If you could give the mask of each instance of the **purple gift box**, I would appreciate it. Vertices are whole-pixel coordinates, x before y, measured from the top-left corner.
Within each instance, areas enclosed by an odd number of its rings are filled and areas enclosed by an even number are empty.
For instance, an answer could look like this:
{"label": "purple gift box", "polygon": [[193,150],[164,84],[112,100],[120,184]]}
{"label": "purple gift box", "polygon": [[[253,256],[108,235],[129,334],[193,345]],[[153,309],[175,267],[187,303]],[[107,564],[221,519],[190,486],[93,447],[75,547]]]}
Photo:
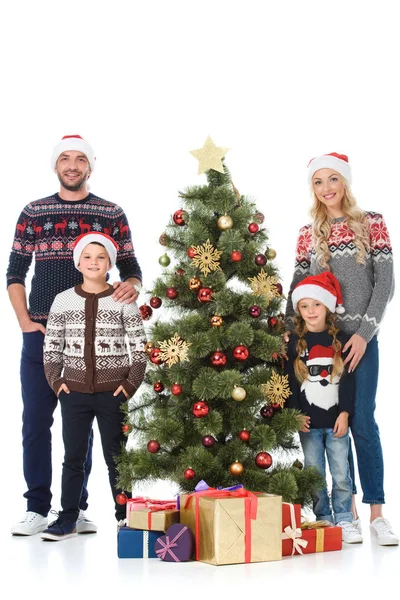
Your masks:
{"label": "purple gift box", "polygon": [[190,560],[192,557],[194,549],[194,536],[191,530],[187,526],[180,524],[173,524],[168,529],[166,533],[158,538],[155,543],[155,551],[158,557],[167,562],[182,562]]}

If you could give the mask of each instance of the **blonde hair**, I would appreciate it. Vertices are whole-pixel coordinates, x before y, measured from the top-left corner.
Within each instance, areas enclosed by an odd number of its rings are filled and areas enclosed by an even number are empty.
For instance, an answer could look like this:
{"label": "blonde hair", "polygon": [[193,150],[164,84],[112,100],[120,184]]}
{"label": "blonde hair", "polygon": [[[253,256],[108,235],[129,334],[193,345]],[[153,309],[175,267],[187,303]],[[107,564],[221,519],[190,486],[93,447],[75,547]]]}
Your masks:
{"label": "blonde hair", "polygon": [[[297,352],[297,356],[294,361],[294,369],[297,380],[301,383],[308,379],[308,370],[304,360],[300,357],[305,356],[307,348],[307,344],[304,337],[308,330],[305,321],[299,314],[294,319],[295,328],[294,332],[299,338],[296,346]],[[335,324],[336,316],[327,309],[326,318],[326,323],[328,327],[327,333],[332,336],[333,339],[332,346],[335,352],[334,354],[333,367],[330,377],[331,383],[335,376],[341,376],[344,370],[344,364],[341,355],[342,343],[336,338],[339,331]]]}
{"label": "blonde hair", "polygon": [[[357,249],[356,263],[365,264],[366,260],[366,256],[370,249],[369,226],[364,211],[358,206],[355,198],[352,193],[347,180],[338,174],[344,186],[344,194],[342,203],[342,207],[348,227],[355,234],[354,243]],[[328,240],[331,233],[331,218],[328,214],[326,206],[318,200],[311,184],[313,203],[310,212],[312,223],[313,240],[319,266],[327,270],[330,270],[328,263],[330,258],[330,253],[328,245]]]}

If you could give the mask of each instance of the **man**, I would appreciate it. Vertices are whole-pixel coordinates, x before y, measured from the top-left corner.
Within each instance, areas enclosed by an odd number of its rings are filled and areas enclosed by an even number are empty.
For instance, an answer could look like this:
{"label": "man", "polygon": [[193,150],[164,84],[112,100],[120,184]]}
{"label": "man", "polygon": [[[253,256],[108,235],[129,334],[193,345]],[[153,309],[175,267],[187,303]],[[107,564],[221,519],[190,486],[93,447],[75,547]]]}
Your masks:
{"label": "man", "polygon": [[[21,378],[23,405],[23,464],[25,480],[28,488],[24,496],[27,500],[27,511],[24,519],[11,529],[12,535],[34,535],[46,529],[48,524],[47,517],[51,507],[51,489],[52,472],[51,449],[51,429],[57,397],[46,381],[43,365],[43,345],[46,323],[51,304],[57,294],[82,282],[82,277],[73,262],[73,248],[75,240],[80,234],[89,231],[103,232],[113,237],[118,246],[117,266],[121,280],[113,284],[115,289],[113,296],[118,301],[129,303],[135,301],[141,288],[141,269],[135,256],[128,222],[123,210],[118,206],[88,192],[88,180],[95,166],[95,155],[90,144],[78,135],[64,137],[55,147],[51,159],[51,165],[60,182],[60,191],[49,197],[32,202],[24,208],[18,220],[7,272],[7,281],[9,296],[23,334],[23,344],[21,360]],[[78,533],[93,533],[97,531],[96,525],[87,519],[84,512],[87,508],[87,480],[91,469],[93,436],[91,436],[85,466],[85,479],[80,504],[80,513],[77,525]],[[35,265],[28,305],[25,288],[25,280],[34,256]]]}

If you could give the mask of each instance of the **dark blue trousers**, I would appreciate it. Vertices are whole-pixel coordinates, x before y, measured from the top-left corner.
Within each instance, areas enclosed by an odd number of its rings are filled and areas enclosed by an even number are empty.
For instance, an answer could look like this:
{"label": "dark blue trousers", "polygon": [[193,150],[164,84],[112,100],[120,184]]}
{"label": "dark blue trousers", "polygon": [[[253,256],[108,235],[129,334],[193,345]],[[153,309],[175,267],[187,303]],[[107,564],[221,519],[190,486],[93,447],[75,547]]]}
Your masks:
{"label": "dark blue trousers", "polygon": [[[22,426],[23,448],[23,467],[25,480],[28,488],[24,496],[27,500],[27,510],[47,516],[51,508],[52,460],[52,442],[51,427],[53,423],[53,414],[57,404],[57,397],[47,382],[44,372],[43,361],[43,348],[44,336],[40,331],[23,333],[23,343],[20,370],[23,404]],[[93,430],[90,437],[85,460],[85,473],[82,493],[79,506],[82,510],[86,510],[88,497],[87,484],[92,465]]]}

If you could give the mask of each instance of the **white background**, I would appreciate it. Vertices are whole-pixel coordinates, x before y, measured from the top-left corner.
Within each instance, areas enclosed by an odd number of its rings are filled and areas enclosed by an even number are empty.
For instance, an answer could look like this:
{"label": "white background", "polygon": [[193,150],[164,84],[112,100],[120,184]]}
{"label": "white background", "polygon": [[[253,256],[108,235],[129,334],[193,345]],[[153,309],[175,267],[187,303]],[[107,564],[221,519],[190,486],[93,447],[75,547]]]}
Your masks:
{"label": "white background", "polygon": [[[205,182],[205,176],[197,176],[197,162],[188,151],[201,147],[209,134],[217,145],[231,148],[225,159],[240,192],[255,199],[269,232],[286,292],[291,280],[297,231],[308,220],[309,192],[306,181],[306,165],[312,156],[334,151],[348,154],[353,168],[353,189],[361,208],[383,212],[392,238],[398,280],[399,232],[397,222],[399,195],[399,105],[398,77],[399,45],[396,2],[288,0],[284,2],[220,0],[185,1],[71,0],[67,2],[16,1],[3,5],[0,17],[1,84],[0,147],[2,206],[1,264],[5,274],[16,220],[24,204],[58,190],[58,181],[48,165],[52,148],[64,134],[80,134],[94,146],[97,159],[90,186],[93,192],[124,207],[128,217],[147,290],[162,270],[157,261],[164,249],[157,242],[172,212],[179,208],[178,190]],[[21,407],[18,376],[20,345],[20,333],[5,291],[1,297],[2,377],[1,478],[2,531],[6,539],[10,525],[25,511],[20,437]],[[387,514],[400,532],[398,509],[398,452],[399,392],[396,374],[399,300],[398,294],[388,308],[380,334],[381,370],[377,414],[383,441],[386,472]],[[112,504],[97,436],[92,481],[90,515],[101,524],[112,522]],[[58,410],[54,430],[54,498],[58,509],[62,447]],[[157,490],[169,496],[170,488],[160,483]],[[115,560],[115,549],[103,548]],[[329,567],[329,554],[322,566]],[[142,293],[140,303],[149,298]]]}

